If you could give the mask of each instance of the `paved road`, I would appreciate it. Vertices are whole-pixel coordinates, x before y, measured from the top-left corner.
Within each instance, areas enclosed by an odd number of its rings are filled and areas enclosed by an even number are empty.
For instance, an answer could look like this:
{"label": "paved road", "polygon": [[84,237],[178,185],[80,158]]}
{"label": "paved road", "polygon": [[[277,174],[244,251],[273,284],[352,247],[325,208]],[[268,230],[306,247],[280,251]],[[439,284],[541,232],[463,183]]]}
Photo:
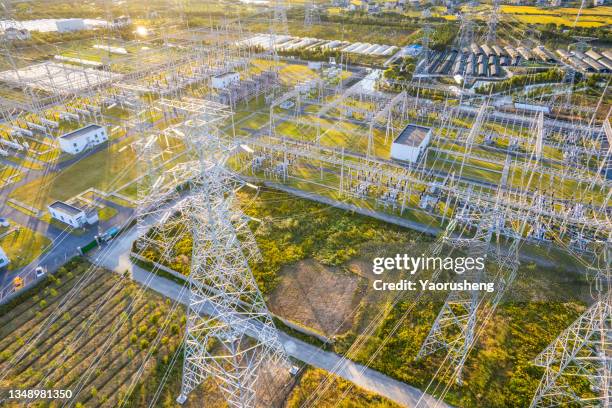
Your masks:
{"label": "paved road", "polygon": [[[292,337],[283,332],[279,332],[281,341],[289,355],[312,366],[328,371],[337,370],[336,374],[362,388],[388,398],[406,407],[417,407],[448,408],[447,404],[440,402],[416,388],[391,378],[379,372],[345,359],[335,353],[323,351],[314,346]],[[179,301],[184,304],[188,303],[187,293],[181,290],[181,285],[156,275],[132,263],[129,256],[132,244],[138,235],[136,228],[131,228],[116,239],[109,245],[98,250],[90,255],[91,261],[119,273],[130,272],[134,280],[169,298]],[[208,314],[212,312],[204,307],[203,312]]]}

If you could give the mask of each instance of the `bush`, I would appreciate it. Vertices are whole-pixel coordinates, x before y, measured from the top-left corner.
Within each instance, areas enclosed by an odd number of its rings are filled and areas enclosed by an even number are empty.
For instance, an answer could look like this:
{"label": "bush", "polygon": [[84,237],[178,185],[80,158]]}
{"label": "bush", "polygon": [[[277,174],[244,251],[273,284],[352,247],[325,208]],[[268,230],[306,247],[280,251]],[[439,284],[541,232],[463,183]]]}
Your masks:
{"label": "bush", "polygon": [[147,349],[148,348],[150,344],[148,340],[146,339],[142,339],[140,342],[140,349],[143,350]]}

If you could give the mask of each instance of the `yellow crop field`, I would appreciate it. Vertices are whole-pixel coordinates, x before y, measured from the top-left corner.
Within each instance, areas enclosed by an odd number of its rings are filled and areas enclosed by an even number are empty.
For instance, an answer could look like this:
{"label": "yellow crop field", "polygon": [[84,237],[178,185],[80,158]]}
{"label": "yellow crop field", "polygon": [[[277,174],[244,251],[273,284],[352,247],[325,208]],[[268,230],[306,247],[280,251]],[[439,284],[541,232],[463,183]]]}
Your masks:
{"label": "yellow crop field", "polygon": [[[516,15],[515,18],[524,23],[531,24],[550,24],[550,23],[558,25],[573,26],[575,19],[571,18],[548,15]],[[594,21],[591,19],[588,21],[582,18],[576,23],[576,27],[597,27],[602,26],[607,24],[601,21]]]}
{"label": "yellow crop field", "polygon": [[[577,14],[579,10],[578,8],[560,8],[556,9],[546,8],[540,8],[532,6],[520,6],[502,5],[502,13],[510,14],[520,21],[529,24],[553,24],[570,26],[573,25]],[[612,24],[612,7],[602,6],[603,7],[587,8],[582,10],[577,26],[582,27],[597,27]]]}
{"label": "yellow crop field", "polygon": [[[590,15],[607,16],[612,19],[612,7],[608,6],[599,6],[601,7],[588,8],[584,8],[581,13],[581,15]],[[575,15],[579,9],[577,8],[561,8],[556,10],[558,12],[562,14],[571,14]]]}

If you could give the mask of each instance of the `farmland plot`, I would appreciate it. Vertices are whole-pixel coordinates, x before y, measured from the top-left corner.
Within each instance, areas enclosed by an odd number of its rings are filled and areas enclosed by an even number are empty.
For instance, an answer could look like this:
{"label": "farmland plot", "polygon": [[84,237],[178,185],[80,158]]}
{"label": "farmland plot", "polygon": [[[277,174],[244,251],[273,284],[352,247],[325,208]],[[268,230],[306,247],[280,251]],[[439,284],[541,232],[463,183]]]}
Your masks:
{"label": "farmland plot", "polygon": [[[73,394],[72,406],[101,407],[119,407],[126,396],[140,400],[131,389],[139,390],[138,385],[156,371],[165,372],[165,366],[179,349],[184,322],[182,306],[174,308],[171,302],[154,293],[142,289],[127,278],[101,269],[92,270],[85,261],[73,261],[55,276],[51,276],[41,285],[0,311],[0,371],[9,373],[0,385],[2,389],[60,389],[71,390]],[[40,400],[32,405],[43,407],[56,405],[60,401]],[[69,291],[73,296],[61,306]],[[7,406],[21,406],[15,402]]]}

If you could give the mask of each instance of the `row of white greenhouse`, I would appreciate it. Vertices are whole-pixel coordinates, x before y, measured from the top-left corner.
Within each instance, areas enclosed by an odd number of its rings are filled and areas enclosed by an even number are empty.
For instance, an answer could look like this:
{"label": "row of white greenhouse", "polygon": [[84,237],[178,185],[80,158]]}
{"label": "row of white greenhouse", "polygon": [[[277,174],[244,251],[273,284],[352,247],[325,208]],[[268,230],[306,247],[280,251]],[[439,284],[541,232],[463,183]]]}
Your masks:
{"label": "row of white greenhouse", "polygon": [[337,50],[348,53],[377,56],[389,56],[398,50],[398,46],[364,43],[353,43],[337,40],[324,40],[313,38],[306,38],[283,35],[258,34],[250,38],[238,42],[238,45],[253,47],[260,47],[266,49],[273,47],[277,50],[282,51],[286,51],[300,49],[322,49]]}

